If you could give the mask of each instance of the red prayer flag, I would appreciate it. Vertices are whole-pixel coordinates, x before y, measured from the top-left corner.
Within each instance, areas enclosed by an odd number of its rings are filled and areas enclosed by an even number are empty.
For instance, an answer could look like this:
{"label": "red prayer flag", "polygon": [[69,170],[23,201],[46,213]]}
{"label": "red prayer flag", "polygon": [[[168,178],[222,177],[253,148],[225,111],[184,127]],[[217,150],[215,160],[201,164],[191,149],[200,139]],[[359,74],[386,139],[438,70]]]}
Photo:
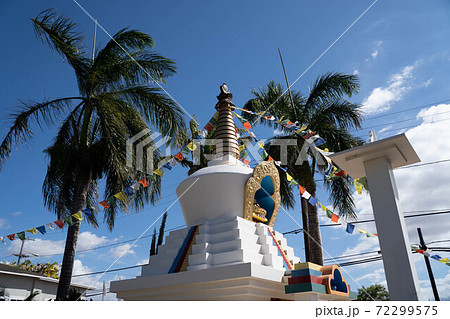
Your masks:
{"label": "red prayer flag", "polygon": [[10,234],[12,235],[7,235],[7,238],[11,240],[11,241],[15,239],[15,234]]}
{"label": "red prayer flag", "polygon": [[184,157],[182,153],[180,152],[175,155],[174,156],[177,160],[182,161]]}
{"label": "red prayer flag", "polygon": [[376,236],[378,236],[378,233],[373,234]]}
{"label": "red prayer flag", "polygon": [[64,224],[62,220],[62,219],[58,220],[54,222],[61,230],[64,226]]}
{"label": "red prayer flag", "polygon": [[300,185],[299,186],[300,192],[302,195],[305,191],[305,188],[304,188]]}
{"label": "red prayer flag", "polygon": [[205,126],[204,129],[205,129],[209,132],[211,132],[213,128],[212,124],[208,122]]}
{"label": "red prayer flag", "polygon": [[333,213],[332,214],[331,221],[336,222],[337,223],[339,219],[339,216]]}
{"label": "red prayer flag", "polygon": [[246,159],[242,159],[242,162],[246,164],[250,164],[250,161]]}
{"label": "red prayer flag", "polygon": [[106,200],[103,201],[99,203],[99,204],[105,208],[106,208],[106,209],[110,207],[110,206]]}
{"label": "red prayer flag", "polygon": [[249,130],[251,128],[251,124],[248,122],[244,122],[246,123],[243,123],[244,128],[247,130]]}
{"label": "red prayer flag", "polygon": [[274,160],[269,154],[267,161],[274,161]]}
{"label": "red prayer flag", "polygon": [[341,177],[345,175],[346,174],[347,174],[345,171],[341,170],[334,173],[334,174],[339,177]]}
{"label": "red prayer flag", "polygon": [[145,177],[138,182],[140,183],[144,186],[142,187],[147,187],[149,184],[146,178]]}

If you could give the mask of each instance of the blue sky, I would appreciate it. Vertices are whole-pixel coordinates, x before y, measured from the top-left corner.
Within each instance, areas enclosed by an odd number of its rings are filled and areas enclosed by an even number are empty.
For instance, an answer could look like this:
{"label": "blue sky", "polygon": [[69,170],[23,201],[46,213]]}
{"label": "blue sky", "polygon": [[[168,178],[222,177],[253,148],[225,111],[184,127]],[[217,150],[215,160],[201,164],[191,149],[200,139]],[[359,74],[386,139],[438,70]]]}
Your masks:
{"label": "blue sky", "polygon": [[[319,75],[331,70],[360,76],[361,92],[352,98],[352,102],[361,103],[365,112],[364,130],[354,133],[368,139],[368,129],[375,128],[379,139],[405,132],[424,163],[450,158],[448,124],[450,102],[436,103],[450,99],[448,76],[450,72],[450,4],[446,1],[379,1],[350,29],[300,79],[297,79],[374,1],[317,1],[313,2],[259,1],[217,3],[205,1],[177,2],[119,1],[85,1],[78,1],[111,35],[127,25],[154,36],[157,51],[177,62],[178,72],[164,87],[188,113],[194,114],[200,123],[206,123],[213,113],[219,86],[226,81],[237,106],[241,106],[251,97],[250,89],[261,87],[270,80],[285,82],[276,49],[281,48],[290,83],[298,80],[292,88],[307,93],[308,87]],[[74,1],[23,1],[0,3],[0,44],[0,94],[3,98],[0,113],[0,139],[5,135],[10,123],[8,114],[14,111],[21,100],[25,101],[61,97],[78,94],[72,70],[58,56],[36,38],[30,19],[45,9],[53,7],[74,20],[85,35],[87,48],[92,49],[94,23]],[[41,189],[46,170],[47,161],[42,152],[50,143],[55,133],[55,128],[45,128],[42,132],[37,126],[32,144],[18,146],[0,172],[0,237],[54,221],[54,215],[44,208]],[[450,185],[449,163],[442,163],[395,171],[403,211],[449,210],[450,201],[446,195]],[[186,171],[179,167],[164,175],[163,196],[156,208],[149,206],[138,214],[121,215],[112,233],[102,225],[98,230],[83,222],[79,249],[89,249],[137,238],[164,210],[176,198],[175,188],[186,176]],[[130,248],[127,243],[77,254],[76,274],[105,270],[126,249],[131,248],[112,268],[131,266],[148,259],[150,238],[144,238]],[[322,239],[326,258],[377,250],[377,239],[368,239],[358,234],[348,235],[340,227],[322,227]],[[445,214],[436,217],[407,218],[407,224],[412,244],[417,242],[416,227],[422,226],[426,242],[450,239],[450,218]],[[381,262],[345,267],[352,288],[385,281]],[[41,255],[49,255],[62,250],[65,237],[65,231],[55,231],[26,244],[25,249]],[[450,267],[431,261],[442,298],[450,298]],[[367,195],[355,195],[360,220],[371,219],[370,200]],[[423,259],[416,255],[416,265],[424,295],[431,298]],[[184,222],[177,203],[169,212],[167,229],[182,226]],[[281,232],[298,228],[281,210],[274,228]],[[17,252],[19,241],[0,246],[0,260],[13,261],[10,253]],[[303,258],[302,235],[287,235],[288,242],[295,250],[297,255]],[[140,273],[138,269],[106,274],[104,280],[133,277]],[[97,46],[103,46],[110,38],[98,28]],[[35,261],[62,261],[62,255],[35,258]],[[272,132],[264,127],[254,130],[261,137],[269,137]],[[328,195],[319,190],[317,198],[326,204]],[[374,223],[362,224],[366,230],[376,232]],[[78,281],[90,284],[94,277],[78,277]],[[299,208],[288,212],[300,221]]]}

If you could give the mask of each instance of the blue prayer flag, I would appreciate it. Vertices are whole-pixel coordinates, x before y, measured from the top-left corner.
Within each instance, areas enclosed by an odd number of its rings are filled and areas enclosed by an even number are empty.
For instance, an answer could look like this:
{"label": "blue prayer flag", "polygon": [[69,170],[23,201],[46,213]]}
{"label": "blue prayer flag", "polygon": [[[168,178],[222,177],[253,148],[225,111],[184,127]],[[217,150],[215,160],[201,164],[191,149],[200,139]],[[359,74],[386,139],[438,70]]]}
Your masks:
{"label": "blue prayer flag", "polygon": [[45,226],[44,225],[42,226],[36,227],[36,228],[41,234],[45,234],[46,232]]}
{"label": "blue prayer flag", "polygon": [[124,191],[127,195],[131,195],[130,196],[134,194],[134,192],[132,188],[131,187],[127,187]]}
{"label": "blue prayer flag", "polygon": [[91,210],[88,208],[86,208],[82,210],[82,213],[88,217],[88,218],[92,216]]}
{"label": "blue prayer flag", "polygon": [[171,167],[170,163],[167,163],[162,166],[163,167],[167,169],[170,170],[172,169],[172,165]]}
{"label": "blue prayer flag", "polygon": [[317,202],[317,200],[312,196],[311,196],[308,201],[309,201],[309,203],[313,206],[315,206]]}
{"label": "blue prayer flag", "polygon": [[349,223],[347,223],[347,225],[346,232],[352,234],[354,230],[355,226],[353,224]]}

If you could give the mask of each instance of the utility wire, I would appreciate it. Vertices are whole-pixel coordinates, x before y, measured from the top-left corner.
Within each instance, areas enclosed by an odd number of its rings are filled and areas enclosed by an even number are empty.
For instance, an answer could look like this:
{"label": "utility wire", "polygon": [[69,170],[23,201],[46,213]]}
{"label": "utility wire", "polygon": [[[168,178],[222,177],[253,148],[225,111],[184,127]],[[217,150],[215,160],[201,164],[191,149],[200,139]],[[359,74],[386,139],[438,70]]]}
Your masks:
{"label": "utility wire", "polygon": [[366,118],[365,120],[370,120],[383,117],[389,116],[401,113],[406,112],[417,109],[432,106],[438,105],[446,102],[450,102],[450,99],[446,99],[448,100],[438,101],[440,102],[435,102],[428,104],[423,105],[410,108],[401,110],[399,111],[388,113],[376,116]]}
{"label": "utility wire", "polygon": [[[420,217],[434,215],[446,214],[450,213],[450,210],[446,210],[448,211],[444,211],[428,213],[412,215],[404,216],[404,218]],[[297,234],[303,230],[301,229],[297,229],[293,230],[282,233],[283,235],[290,234]],[[349,222],[353,224],[363,223],[374,222],[375,220],[373,219],[369,219],[371,220],[355,221]],[[334,223],[332,224],[324,224],[318,225],[321,227],[336,226],[343,225],[340,223]]]}

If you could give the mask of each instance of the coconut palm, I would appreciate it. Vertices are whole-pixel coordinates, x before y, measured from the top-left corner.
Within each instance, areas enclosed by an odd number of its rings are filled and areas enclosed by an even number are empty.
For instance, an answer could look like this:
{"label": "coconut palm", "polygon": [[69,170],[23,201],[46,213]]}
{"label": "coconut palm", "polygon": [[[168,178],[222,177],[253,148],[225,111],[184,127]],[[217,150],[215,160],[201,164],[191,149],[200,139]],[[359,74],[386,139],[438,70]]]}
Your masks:
{"label": "coconut palm", "polygon": [[[359,90],[359,83],[356,75],[347,75],[340,73],[326,73],[318,78],[309,90],[309,95],[305,96],[297,91],[292,91],[292,101],[287,93],[283,95],[284,90],[282,85],[271,81],[263,89],[251,91],[254,97],[245,104],[246,109],[259,112],[268,110],[267,114],[271,114],[280,118],[290,119],[293,123],[296,119],[301,124],[307,125],[308,129],[320,135],[327,142],[322,146],[336,152],[351,148],[361,144],[361,140],[351,135],[347,130],[352,127],[360,128],[361,115],[359,109],[360,105],[345,100],[344,96],[350,97]],[[273,121],[243,112],[243,116],[247,117],[250,121],[255,121],[273,127],[282,132],[279,136],[272,138],[265,146],[269,154],[276,160],[280,159],[280,147],[274,145],[274,139],[297,139],[297,145],[288,148],[287,163],[283,163],[293,178],[303,185],[312,196],[316,195],[316,185],[315,174],[317,170],[323,170],[326,165],[322,162],[318,162],[311,149],[308,150],[309,158],[302,162],[297,161],[305,141],[300,135],[289,130]],[[302,197],[301,205],[305,244],[306,260],[319,264],[323,264],[323,257],[321,245],[321,239],[317,207],[312,205]],[[324,185],[329,192],[331,202],[340,215],[355,219],[354,204],[351,194],[351,180],[347,177],[329,180],[324,178]],[[280,190],[283,206],[292,207],[292,187],[284,185]],[[287,184],[286,175],[280,171],[282,184]]]}
{"label": "coconut palm", "polygon": [[[128,202],[114,201],[112,196],[130,186],[135,180],[145,176],[143,172],[138,172],[126,166],[126,141],[151,125],[151,129],[171,138],[171,143],[180,145],[185,137],[186,126],[180,108],[159,89],[150,83],[162,82],[176,72],[175,63],[153,51],[154,42],[151,36],[137,30],[123,29],[116,33],[112,39],[92,56],[87,54],[83,45],[83,39],[74,22],[52,10],[45,10],[32,20],[37,37],[57,52],[74,71],[79,95],[23,104],[17,113],[13,114],[14,121],[0,146],[0,167],[9,156],[14,145],[29,141],[32,136],[31,122],[36,122],[40,127],[58,124],[58,131],[53,143],[45,152],[49,159],[48,169],[43,186],[44,205],[62,219],[88,207],[97,207],[100,181],[105,181],[104,192],[110,207],[104,211],[104,219],[111,230],[114,225],[117,214],[131,206],[136,209],[141,209],[147,201],[153,203],[159,199],[161,181],[159,176],[150,179],[148,188],[140,188]],[[69,224],[57,296],[61,300],[68,296],[80,224],[79,220],[68,220]],[[94,225],[98,225],[94,214],[87,220]],[[157,152],[153,157],[155,162],[159,161],[161,155]]]}

